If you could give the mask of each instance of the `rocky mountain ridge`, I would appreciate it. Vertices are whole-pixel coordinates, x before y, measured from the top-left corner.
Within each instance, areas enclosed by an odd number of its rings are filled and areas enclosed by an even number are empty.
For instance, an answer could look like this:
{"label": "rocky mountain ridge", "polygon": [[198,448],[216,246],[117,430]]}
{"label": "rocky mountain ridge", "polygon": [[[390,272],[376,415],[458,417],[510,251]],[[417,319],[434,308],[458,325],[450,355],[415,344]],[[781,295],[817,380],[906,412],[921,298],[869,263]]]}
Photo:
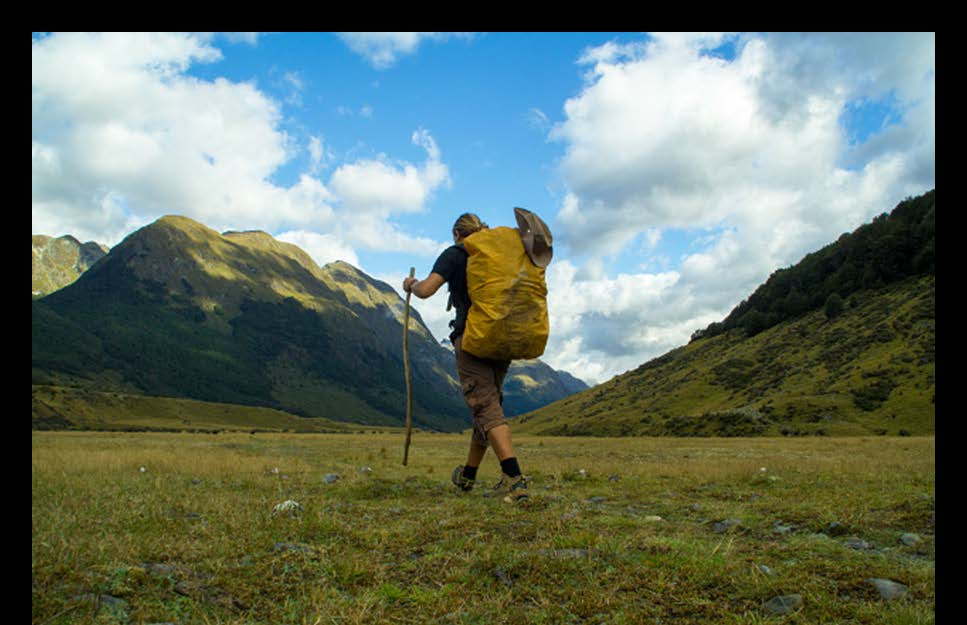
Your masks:
{"label": "rocky mountain ridge", "polygon": [[[171,214],[131,234],[70,285],[33,302],[32,376],[34,384],[59,385],[267,407],[305,416],[383,425],[400,425],[405,398],[401,342],[404,302],[392,288],[342,261],[319,266],[302,250],[262,232],[217,232],[191,219]],[[438,344],[416,311],[411,310],[409,354],[413,375],[414,423],[427,429],[460,430],[469,424],[451,353]],[[504,397],[510,415],[564,396],[569,388],[549,366],[526,364],[529,384],[509,384]]]}
{"label": "rocky mountain ridge", "polygon": [[42,297],[68,285],[76,279],[110,250],[107,246],[93,241],[82,243],[70,235],[55,237],[34,234],[32,238],[32,297]]}

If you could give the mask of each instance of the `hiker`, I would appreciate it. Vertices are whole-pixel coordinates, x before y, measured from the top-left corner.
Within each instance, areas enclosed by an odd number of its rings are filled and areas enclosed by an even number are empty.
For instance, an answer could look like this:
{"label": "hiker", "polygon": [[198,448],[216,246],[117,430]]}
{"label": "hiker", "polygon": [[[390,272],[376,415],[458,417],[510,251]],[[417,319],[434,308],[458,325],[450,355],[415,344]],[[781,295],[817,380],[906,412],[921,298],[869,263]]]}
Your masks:
{"label": "hiker", "polygon": [[457,368],[464,397],[472,414],[473,430],[466,464],[456,467],[452,475],[452,481],[461,491],[468,492],[473,488],[478,468],[488,447],[492,446],[501,464],[502,478],[494,489],[505,493],[504,502],[513,503],[527,498],[527,479],[522,473],[512,444],[509,426],[502,409],[502,386],[511,361],[479,358],[461,349],[461,343],[471,302],[468,294],[466,273],[468,254],[462,244],[463,238],[488,227],[476,214],[465,213],[456,220],[452,230],[454,244],[441,253],[427,278],[420,280],[410,277],[404,279],[403,290],[424,299],[432,297],[445,282],[449,285],[450,302],[456,310],[456,316],[449,324],[452,330],[449,337],[454,349]]}

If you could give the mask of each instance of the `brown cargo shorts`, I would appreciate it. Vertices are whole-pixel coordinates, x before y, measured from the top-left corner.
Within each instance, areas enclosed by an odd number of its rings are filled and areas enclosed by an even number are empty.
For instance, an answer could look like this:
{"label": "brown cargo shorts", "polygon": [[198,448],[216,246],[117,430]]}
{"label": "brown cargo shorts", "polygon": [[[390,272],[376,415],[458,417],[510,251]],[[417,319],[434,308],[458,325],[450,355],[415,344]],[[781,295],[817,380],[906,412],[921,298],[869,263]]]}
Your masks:
{"label": "brown cargo shorts", "polygon": [[453,343],[456,357],[456,363],[464,398],[472,414],[473,433],[472,437],[474,442],[483,448],[488,446],[487,432],[494,427],[507,424],[502,408],[503,393],[502,386],[511,362],[479,358],[461,349],[462,335],[455,338]]}

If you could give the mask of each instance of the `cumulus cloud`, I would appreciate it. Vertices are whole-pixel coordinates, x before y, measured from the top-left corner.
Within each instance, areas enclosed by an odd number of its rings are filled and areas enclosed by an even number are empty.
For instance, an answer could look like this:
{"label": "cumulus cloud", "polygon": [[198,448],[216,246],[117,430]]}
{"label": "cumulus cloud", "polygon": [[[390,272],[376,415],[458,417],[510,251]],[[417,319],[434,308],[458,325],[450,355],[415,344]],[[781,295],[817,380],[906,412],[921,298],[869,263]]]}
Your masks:
{"label": "cumulus cloud", "polygon": [[179,34],[70,33],[53,35],[32,42],[32,133],[33,145],[32,194],[35,220],[50,221],[55,217],[62,226],[80,232],[91,230],[89,216],[107,203],[122,209],[135,222],[166,212],[188,213],[205,222],[223,221],[227,213],[243,223],[265,212],[264,208],[287,194],[265,181],[286,160],[288,137],[277,129],[280,116],[279,106],[249,83],[231,83],[222,79],[211,82],[193,80],[183,73],[191,63],[217,61],[221,53],[201,39]]}
{"label": "cumulus cloud", "polygon": [[[35,38],[32,45],[32,225],[34,233],[63,234],[112,245],[137,228],[169,213],[183,214],[218,230],[262,229],[302,241],[320,264],[337,258],[358,264],[357,249],[404,249],[416,253],[432,253],[440,244],[402,233],[391,221],[394,215],[421,211],[436,189],[449,183],[449,172],[435,141],[427,129],[416,129],[411,140],[428,155],[423,163],[414,164],[385,157],[345,162],[325,181],[319,175],[334,164],[335,156],[321,137],[295,138],[282,129],[284,103],[273,100],[251,82],[197,79],[185,73],[192,64],[215,62],[222,58],[212,35],[156,33],[66,33]],[[271,182],[274,174],[302,151],[309,154],[307,169],[288,187]],[[303,79],[291,71],[283,78],[297,93],[302,91]],[[240,39],[255,44],[255,37]]]}
{"label": "cumulus cloud", "polygon": [[383,216],[393,213],[417,212],[422,211],[428,198],[436,189],[450,182],[448,167],[442,162],[439,148],[428,131],[421,129],[412,133],[412,142],[427,151],[427,160],[419,166],[404,162],[393,162],[384,155],[374,159],[361,160],[340,166],[333,174],[330,184],[335,193],[340,196],[347,210],[355,214],[359,212],[372,213]]}
{"label": "cumulus cloud", "polygon": [[454,37],[467,39],[473,37],[472,33],[409,32],[408,32],[343,32],[338,34],[341,40],[354,52],[361,55],[377,70],[385,70],[395,64],[402,56],[413,54],[424,41],[442,42]]}
{"label": "cumulus cloud", "polygon": [[[585,51],[579,61],[587,70],[583,89],[564,104],[565,117],[548,135],[565,146],[559,172],[567,190],[555,221],[555,241],[575,259],[613,258],[635,240],[657,248],[665,231],[704,229],[716,234],[706,247],[684,253],[667,273],[588,278],[564,262],[552,274],[553,288],[569,293],[553,302],[552,321],[558,334],[552,362],[595,382],[686,343],[691,332],[721,318],[774,270],[793,263],[909,195],[920,194],[934,185],[934,35],[861,34],[735,36],[712,33],[695,34],[657,34],[644,41],[621,45],[610,43]],[[841,117],[848,103],[895,96],[904,118],[860,145],[849,144]],[[736,55],[731,61],[707,52],[729,41],[735,45]]]}
{"label": "cumulus cloud", "polygon": [[359,261],[355,251],[338,237],[328,234],[302,230],[293,230],[276,235],[276,239],[293,244],[305,251],[320,267],[330,262],[340,260],[358,267]]}
{"label": "cumulus cloud", "polygon": [[220,34],[227,40],[232,43],[244,43],[255,46],[258,42],[261,33],[257,32],[228,32]]}

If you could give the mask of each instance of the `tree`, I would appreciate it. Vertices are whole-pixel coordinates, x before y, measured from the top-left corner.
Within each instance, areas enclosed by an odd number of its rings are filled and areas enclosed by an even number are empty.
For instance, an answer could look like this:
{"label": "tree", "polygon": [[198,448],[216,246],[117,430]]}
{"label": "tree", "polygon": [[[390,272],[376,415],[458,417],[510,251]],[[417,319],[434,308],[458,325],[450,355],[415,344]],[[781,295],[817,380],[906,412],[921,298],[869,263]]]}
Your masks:
{"label": "tree", "polygon": [[827,299],[825,305],[825,314],[827,318],[831,320],[840,315],[845,308],[844,300],[842,298],[838,293],[832,293]]}

